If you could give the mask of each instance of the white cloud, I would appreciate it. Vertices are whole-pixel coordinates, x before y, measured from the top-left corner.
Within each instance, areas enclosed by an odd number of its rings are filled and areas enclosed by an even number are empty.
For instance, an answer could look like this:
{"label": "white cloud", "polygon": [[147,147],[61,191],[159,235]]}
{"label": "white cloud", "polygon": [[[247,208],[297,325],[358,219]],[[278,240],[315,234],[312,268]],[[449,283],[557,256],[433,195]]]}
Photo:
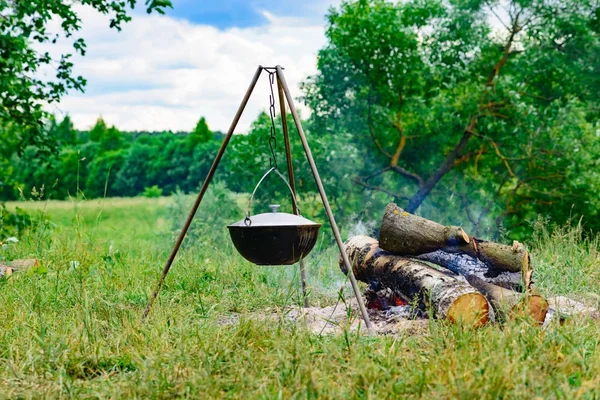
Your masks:
{"label": "white cloud", "polygon": [[[50,110],[58,114],[69,113],[78,129],[88,129],[100,115],[109,123],[123,130],[191,130],[201,115],[205,116],[211,128],[226,131],[258,65],[281,65],[285,67],[286,78],[295,97],[301,94],[298,85],[304,78],[316,71],[316,53],[325,43],[323,25],[294,18],[280,17],[265,13],[268,24],[258,27],[222,30],[160,15],[138,15],[119,32],[109,29],[106,17],[87,9],[82,9],[83,29],[80,34],[88,44],[86,57],[74,57],[75,73],[83,75],[88,81],[89,93],[71,93]],[[268,77],[264,73],[238,127],[237,132],[245,131],[260,111],[268,108]],[[70,51],[68,42],[53,46],[52,53],[59,51]]]}

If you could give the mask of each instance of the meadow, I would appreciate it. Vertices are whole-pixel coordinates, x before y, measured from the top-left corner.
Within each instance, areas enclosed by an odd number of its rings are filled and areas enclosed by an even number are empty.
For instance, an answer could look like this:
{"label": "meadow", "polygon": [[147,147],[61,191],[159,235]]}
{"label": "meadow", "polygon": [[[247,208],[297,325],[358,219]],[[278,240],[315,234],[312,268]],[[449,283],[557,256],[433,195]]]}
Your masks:
{"label": "meadow", "polygon": [[[574,319],[542,329],[523,319],[471,330],[432,319],[425,334],[375,337],[348,331],[336,336],[318,336],[283,318],[256,318],[258,314],[284,315],[288,306],[299,302],[297,268],[259,267],[242,260],[230,243],[225,225],[242,218],[242,200],[217,188],[211,192],[147,320],[140,317],[192,199],[182,194],[167,197],[6,203],[9,209],[19,206],[35,214],[37,228],[26,234],[18,243],[3,245],[0,259],[39,258],[40,266],[0,281],[0,398],[465,398],[600,398],[600,331],[596,320]],[[596,305],[600,288],[600,243],[598,237],[588,236],[579,224],[553,229],[541,220],[527,245],[532,251],[538,289],[545,295],[566,294]],[[307,260],[312,304],[325,306],[335,303],[344,276],[340,273],[329,227],[324,226],[316,249]],[[357,227],[343,227],[344,238]]]}

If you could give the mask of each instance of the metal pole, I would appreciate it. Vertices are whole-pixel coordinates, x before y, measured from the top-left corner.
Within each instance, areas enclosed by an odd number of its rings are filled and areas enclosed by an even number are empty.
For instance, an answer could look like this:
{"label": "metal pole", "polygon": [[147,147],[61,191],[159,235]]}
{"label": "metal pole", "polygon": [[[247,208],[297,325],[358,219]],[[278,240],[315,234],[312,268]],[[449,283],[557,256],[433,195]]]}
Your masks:
{"label": "metal pole", "polygon": [[199,206],[211,181],[213,176],[220,161],[238,123],[263,69],[260,65],[256,71],[244,97],[235,115],[231,125],[216,156],[193,206],[181,231],[169,257],[165,264],[160,278],[154,290],[151,295],[143,314],[143,319],[147,316],[151,308],[153,303],[159,292],[176,256],[187,233]]}
{"label": "metal pole", "polygon": [[[284,137],[284,141],[288,173],[288,178],[294,198],[296,197],[296,191],[292,159],[291,149],[288,126],[286,116],[286,110],[283,89],[278,76],[277,82],[279,102],[280,106],[280,111],[282,122],[282,126]],[[307,293],[306,271],[303,259],[299,260],[299,266],[303,298],[305,308],[309,308],[309,303]],[[296,203],[292,200],[294,214],[299,215],[299,212],[297,208]]]}
{"label": "metal pole", "polygon": [[365,322],[367,329],[372,330],[372,325],[363,301],[361,295],[359,288],[346,252],[345,247],[331,209],[315,163],[294,104],[293,98],[290,92],[283,74],[282,68],[278,65],[276,68],[278,78],[282,86],[303,146],[323,203],[325,209],[333,231],[342,259],[350,277],[351,284],[360,309],[361,314]]}

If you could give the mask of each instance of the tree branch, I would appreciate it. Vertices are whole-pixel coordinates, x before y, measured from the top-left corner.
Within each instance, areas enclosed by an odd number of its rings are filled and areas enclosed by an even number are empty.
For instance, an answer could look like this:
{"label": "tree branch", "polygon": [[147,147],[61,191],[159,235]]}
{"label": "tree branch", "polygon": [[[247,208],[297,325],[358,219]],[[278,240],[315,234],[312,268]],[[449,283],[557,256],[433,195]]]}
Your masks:
{"label": "tree branch", "polygon": [[359,178],[353,178],[352,181],[359,185],[360,185],[370,190],[379,191],[393,197],[393,198],[403,200],[408,200],[408,197],[394,193],[384,188],[383,187],[370,185],[365,182],[364,182]]}
{"label": "tree branch", "polygon": [[501,153],[498,146],[494,141],[490,139],[490,142],[494,148],[496,154],[503,162],[506,167],[508,172],[512,177],[516,177],[508,161]]}
{"label": "tree branch", "polygon": [[365,182],[375,177],[376,176],[380,175],[387,171],[391,169],[391,167],[386,167],[384,168],[374,172],[371,174],[365,177],[359,178]]}
{"label": "tree branch", "polygon": [[510,31],[510,35],[505,46],[502,58],[497,62],[490,74],[486,82],[486,86],[491,86],[495,78],[499,73],[500,69],[506,64],[511,53],[511,49],[517,34],[521,29],[519,25],[519,18],[520,10],[514,18],[510,12],[512,23],[512,28]]}
{"label": "tree branch", "polygon": [[487,153],[487,151],[485,148],[485,144],[484,144],[477,150],[469,152],[457,158],[453,165],[454,167],[459,165],[470,160],[474,155],[477,156],[476,160],[477,162],[479,158],[483,153]]}
{"label": "tree branch", "polygon": [[417,174],[407,170],[401,167],[396,165],[396,166],[389,167],[396,172],[408,178],[415,180],[419,186],[419,187],[423,186],[424,182],[421,176]]}

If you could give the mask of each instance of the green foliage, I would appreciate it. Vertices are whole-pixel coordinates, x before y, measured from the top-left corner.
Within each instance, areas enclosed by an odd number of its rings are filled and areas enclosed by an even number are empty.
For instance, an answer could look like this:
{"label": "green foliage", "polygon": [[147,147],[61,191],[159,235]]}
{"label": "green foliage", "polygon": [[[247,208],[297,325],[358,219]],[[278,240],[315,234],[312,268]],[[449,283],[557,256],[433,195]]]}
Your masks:
{"label": "green foliage", "polygon": [[206,121],[204,117],[202,117],[198,122],[193,130],[188,137],[189,142],[192,148],[196,147],[198,144],[207,142],[214,139],[214,135],[209,129]]}
{"label": "green foliage", "polygon": [[104,120],[102,118],[98,118],[95,124],[89,132],[88,136],[90,141],[98,143],[102,151],[111,151],[121,149],[126,146],[126,141],[124,135],[114,126],[108,127]]}
{"label": "green foliage", "polygon": [[163,192],[163,190],[156,185],[154,185],[150,187],[146,187],[143,192],[142,195],[147,198],[157,198],[162,196]]}
{"label": "green foliage", "polygon": [[32,217],[25,211],[17,206],[14,212],[7,210],[6,206],[0,203],[0,242],[2,242],[9,237],[19,237],[21,233],[32,226]]}
{"label": "green foliage", "polygon": [[92,128],[89,133],[89,140],[95,142],[100,142],[106,133],[106,132],[108,128],[103,118],[101,118],[101,117],[97,119],[95,124]]}
{"label": "green foliage", "polygon": [[[213,182],[206,194],[186,237],[184,246],[200,246],[219,243],[224,243],[230,239],[226,226],[243,218],[244,214],[240,208],[234,194],[221,182]],[[194,199],[178,190],[172,196],[172,201],[169,205],[168,210],[171,231],[174,239],[178,235],[190,212]]]}
{"label": "green foliage", "polygon": [[126,158],[127,153],[125,149],[120,149],[101,153],[92,159],[88,166],[89,173],[86,180],[85,189],[86,198],[95,198],[109,196],[117,196],[120,194],[116,189],[115,177]]}
{"label": "green foliage", "polygon": [[[80,10],[69,0],[39,0],[17,1],[0,0],[0,125],[2,129],[10,125],[14,128],[12,133],[17,139],[17,150],[22,151],[27,145],[33,145],[45,151],[52,150],[57,143],[45,127],[49,114],[43,109],[44,105],[58,102],[70,90],[83,91],[86,82],[83,77],[73,75],[72,53],[65,52],[54,58],[48,52],[40,52],[35,48],[41,44],[55,44],[59,41],[68,41],[72,44],[74,53],[80,55],[86,55],[86,44],[84,40],[75,36],[81,28]],[[136,0],[119,1],[103,0],[83,0],[83,4],[109,17],[109,27],[119,30],[131,19],[130,15],[136,4]],[[172,7],[169,0],[147,0],[146,5],[147,12],[164,13],[164,9]],[[39,79],[39,72],[50,65],[57,73],[48,79]],[[50,28],[51,21],[61,22],[57,31]]]}
{"label": "green foliage", "polygon": [[74,127],[73,123],[67,114],[60,123],[57,123],[56,118],[53,116],[50,117],[49,127],[45,128],[49,131],[48,134],[49,136],[58,143],[59,147],[66,146],[72,146],[77,144],[77,132]]}
{"label": "green foliage", "polygon": [[350,135],[364,162],[356,165],[352,175],[358,185],[401,204],[410,211],[418,211],[434,219],[454,224],[464,224],[472,233],[499,232],[504,226],[512,237],[519,238],[531,233],[531,225],[540,213],[562,224],[572,216],[585,216],[586,224],[597,231],[600,227],[594,192],[598,190],[599,130],[600,37],[594,28],[599,5],[594,1],[511,1],[507,2],[414,0],[396,3],[382,0],[344,1],[328,15],[327,44],[319,53],[317,74],[305,83],[307,104],[315,111],[312,117],[313,130],[323,135]]}
{"label": "green foliage", "polygon": [[116,127],[112,126],[112,127],[108,128],[105,133],[102,137],[100,141],[100,145],[102,149],[106,151],[110,151],[120,149],[126,145],[124,136]]}
{"label": "green foliage", "polygon": [[[14,146],[7,154],[6,168],[3,172],[12,184],[3,185],[0,200],[18,199],[21,193],[29,193],[34,188],[43,189],[45,198],[62,199],[71,196],[82,195],[89,199],[110,196],[136,196],[144,193],[146,188],[156,186],[166,194],[173,194],[178,188],[187,193],[196,191],[205,178],[221,143],[209,130],[212,140],[198,142],[190,147],[191,134],[166,132],[142,133],[122,132],[113,126],[109,127],[101,117],[89,132],[72,131],[72,124],[68,116],[59,122],[54,119],[47,129],[61,144],[58,153],[45,157],[39,157],[39,147],[27,146],[19,157]],[[219,171],[220,176],[226,176],[225,167]],[[208,126],[203,121],[199,126]]]}

